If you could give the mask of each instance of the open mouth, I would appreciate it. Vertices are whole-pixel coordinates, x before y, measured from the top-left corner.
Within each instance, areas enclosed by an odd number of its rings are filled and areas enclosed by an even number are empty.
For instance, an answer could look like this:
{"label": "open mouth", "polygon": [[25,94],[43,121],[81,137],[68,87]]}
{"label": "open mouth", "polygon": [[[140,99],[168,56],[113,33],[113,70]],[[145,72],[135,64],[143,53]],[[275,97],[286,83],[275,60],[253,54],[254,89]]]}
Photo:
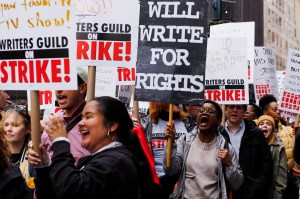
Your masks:
{"label": "open mouth", "polygon": [[57,98],[59,100],[63,100],[67,98],[65,95],[58,95]]}
{"label": "open mouth", "polygon": [[83,131],[80,131],[83,136],[85,136],[89,134],[89,131],[85,130],[81,130]]}
{"label": "open mouth", "polygon": [[209,122],[209,118],[206,116],[202,116],[200,119],[200,126],[201,126],[204,127],[202,126],[207,126]]}
{"label": "open mouth", "polygon": [[268,132],[268,130],[267,131],[266,129],[261,131],[265,134],[269,133]]}

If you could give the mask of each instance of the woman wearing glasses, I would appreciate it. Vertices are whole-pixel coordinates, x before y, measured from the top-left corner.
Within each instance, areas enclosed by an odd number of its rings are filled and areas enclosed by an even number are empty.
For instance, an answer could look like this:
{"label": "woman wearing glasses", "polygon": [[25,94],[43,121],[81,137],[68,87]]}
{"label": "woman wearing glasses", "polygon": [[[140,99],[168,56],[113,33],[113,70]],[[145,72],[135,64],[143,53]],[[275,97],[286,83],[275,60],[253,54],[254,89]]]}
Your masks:
{"label": "woman wearing glasses", "polygon": [[[244,179],[238,161],[236,154],[233,148],[218,131],[217,129],[221,122],[222,116],[222,110],[216,102],[210,101],[206,101],[199,111],[197,118],[197,127],[191,132],[180,137],[177,143],[173,140],[172,142],[171,161],[169,169],[166,166],[166,152],[165,150],[164,163],[164,169],[167,175],[173,175],[179,172],[181,173],[177,187],[171,198],[204,198],[218,199],[216,198],[227,199],[229,196],[227,189],[237,190],[242,184]],[[166,137],[174,138],[175,133],[175,129],[170,126],[168,126],[165,130]]]}
{"label": "woman wearing glasses", "polygon": [[6,138],[7,139],[10,152],[11,153],[10,158],[11,163],[19,167],[22,173],[24,179],[31,194],[31,198],[33,196],[34,184],[33,180],[35,175],[35,171],[34,168],[30,167],[26,158],[27,154],[27,146],[30,139],[30,117],[27,111],[26,106],[20,105],[10,105],[5,107],[3,116],[1,121]]}

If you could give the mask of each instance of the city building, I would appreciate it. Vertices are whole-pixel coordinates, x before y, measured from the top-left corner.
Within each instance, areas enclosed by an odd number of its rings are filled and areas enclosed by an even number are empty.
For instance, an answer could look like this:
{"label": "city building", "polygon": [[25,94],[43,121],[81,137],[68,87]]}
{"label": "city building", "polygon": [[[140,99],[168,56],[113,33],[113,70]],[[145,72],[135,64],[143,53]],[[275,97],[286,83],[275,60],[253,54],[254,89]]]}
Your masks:
{"label": "city building", "polygon": [[234,22],[240,22],[255,21],[255,46],[266,46],[274,48],[276,64],[277,64],[277,70],[285,70],[288,50],[290,48],[298,50],[300,49],[300,0],[253,0],[249,1],[245,0],[213,0],[212,2],[211,19],[217,20],[217,18],[222,21],[226,20]]}

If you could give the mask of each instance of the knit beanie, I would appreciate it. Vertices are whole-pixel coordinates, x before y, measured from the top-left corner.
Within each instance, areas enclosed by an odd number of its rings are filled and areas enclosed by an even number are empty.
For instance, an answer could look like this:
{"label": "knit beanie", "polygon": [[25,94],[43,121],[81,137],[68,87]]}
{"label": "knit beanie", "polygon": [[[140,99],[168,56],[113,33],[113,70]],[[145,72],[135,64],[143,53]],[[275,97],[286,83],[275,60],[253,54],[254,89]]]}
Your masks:
{"label": "knit beanie", "polygon": [[259,117],[256,122],[257,126],[258,126],[261,121],[266,120],[270,121],[272,124],[274,130],[275,128],[275,123],[274,119],[270,116],[266,115],[263,115]]}

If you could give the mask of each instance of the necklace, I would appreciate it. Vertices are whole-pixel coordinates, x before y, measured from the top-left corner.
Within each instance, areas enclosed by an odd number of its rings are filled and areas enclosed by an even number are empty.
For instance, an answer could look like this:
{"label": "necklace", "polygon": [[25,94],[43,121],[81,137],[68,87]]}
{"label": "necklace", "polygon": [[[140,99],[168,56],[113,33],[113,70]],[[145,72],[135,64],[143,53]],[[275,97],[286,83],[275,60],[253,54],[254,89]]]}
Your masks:
{"label": "necklace", "polygon": [[18,162],[12,163],[13,164],[19,166],[20,160],[16,161]]}

